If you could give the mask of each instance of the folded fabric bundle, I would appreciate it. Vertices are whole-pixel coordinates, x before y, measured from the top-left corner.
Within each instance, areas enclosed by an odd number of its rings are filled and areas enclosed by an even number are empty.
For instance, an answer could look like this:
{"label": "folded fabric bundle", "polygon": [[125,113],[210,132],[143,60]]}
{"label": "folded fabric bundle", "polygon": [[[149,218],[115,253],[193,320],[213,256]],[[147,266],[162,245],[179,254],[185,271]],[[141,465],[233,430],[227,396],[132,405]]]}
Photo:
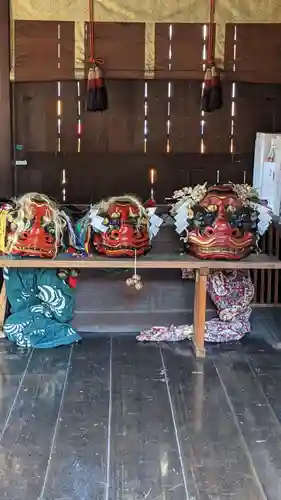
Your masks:
{"label": "folded fabric bundle", "polygon": [[76,331],[69,323],[72,319],[74,307],[74,289],[70,287],[68,283],[59,277],[56,270],[50,269],[37,269],[5,268],[3,273],[6,286],[7,298],[11,308],[10,314],[6,320],[4,326],[4,333],[9,340],[23,347],[48,348],[71,344],[80,340],[80,337]]}
{"label": "folded fabric bundle", "polygon": [[[250,318],[252,310],[250,304],[254,296],[254,287],[252,283],[251,278],[240,271],[236,271],[228,273],[218,270],[211,273],[208,278],[208,284],[207,289],[210,297],[217,309],[218,317],[210,320],[206,321],[204,338],[205,342],[215,342],[213,343],[227,342],[240,340],[243,336],[250,332],[251,327]],[[137,341],[152,341],[156,342],[165,341],[170,342],[179,341],[192,338],[194,333],[192,325],[170,326],[155,326],[148,330],[142,331],[137,337]],[[185,270],[184,277],[192,275]]]}

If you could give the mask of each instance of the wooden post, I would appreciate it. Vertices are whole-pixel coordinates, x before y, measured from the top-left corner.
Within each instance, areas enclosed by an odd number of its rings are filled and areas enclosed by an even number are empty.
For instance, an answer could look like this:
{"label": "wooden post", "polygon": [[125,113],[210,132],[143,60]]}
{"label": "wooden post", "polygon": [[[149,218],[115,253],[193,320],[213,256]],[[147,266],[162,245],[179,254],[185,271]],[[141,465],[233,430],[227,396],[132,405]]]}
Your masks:
{"label": "wooden post", "polygon": [[0,296],[0,338],[4,338],[5,337],[3,329],[6,313],[7,299],[5,283],[5,280],[3,280]]}
{"label": "wooden post", "polygon": [[0,198],[9,198],[12,194],[12,157],[11,134],[11,117],[10,94],[10,7],[9,9],[10,1],[8,0],[1,0],[0,3],[0,111],[0,152]]}
{"label": "wooden post", "polygon": [[209,268],[203,268],[196,271],[195,293],[194,302],[194,330],[193,343],[196,357],[201,358],[205,358],[204,335],[205,331],[206,311],[206,295],[207,281],[209,272]]}

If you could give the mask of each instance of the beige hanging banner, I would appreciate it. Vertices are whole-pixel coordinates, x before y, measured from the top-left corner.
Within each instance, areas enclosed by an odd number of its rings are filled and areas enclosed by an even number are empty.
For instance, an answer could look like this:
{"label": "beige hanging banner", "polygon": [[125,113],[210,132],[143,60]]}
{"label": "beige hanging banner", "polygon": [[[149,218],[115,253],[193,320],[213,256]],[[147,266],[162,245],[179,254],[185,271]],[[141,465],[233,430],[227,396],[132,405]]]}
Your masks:
{"label": "beige hanging banner", "polygon": [[[97,22],[145,22],[145,78],[154,78],[155,54],[155,23],[208,23],[209,17],[209,0],[141,0],[94,0],[94,17]],[[77,78],[84,76],[84,60],[85,56],[84,37],[84,22],[89,20],[88,0],[12,0],[11,42],[11,59],[12,63],[11,78],[13,78],[14,58],[14,20],[53,21],[75,21],[75,73]],[[216,0],[215,18],[216,26],[216,39],[215,54],[219,64],[223,65],[226,23],[253,23],[257,22],[272,23],[281,23],[281,2],[274,0]]]}
{"label": "beige hanging banner", "polygon": [[153,79],[155,75],[155,23],[146,23],[145,26],[145,78],[148,79]]}
{"label": "beige hanging banner", "polygon": [[[142,0],[141,2],[138,0],[95,0],[94,5],[94,13],[95,21],[116,22],[207,22],[208,18],[208,1],[204,0]],[[71,21],[76,22],[89,20],[88,0],[12,0],[13,12],[14,19],[27,20]]]}
{"label": "beige hanging banner", "polygon": [[[203,23],[208,22],[209,16],[209,0],[141,0],[95,0],[94,9],[96,21],[115,22],[183,22],[188,23],[192,22]],[[88,0],[11,0],[13,19],[28,20],[39,20],[84,22],[89,19]],[[275,23],[281,22],[281,3],[277,0],[216,0],[216,19],[220,24],[233,23],[252,23],[256,22]]]}
{"label": "beige hanging banner", "polygon": [[85,58],[85,36],[84,25],[85,27],[84,21],[79,21],[75,22],[75,67],[74,65],[75,71],[75,78],[79,80],[84,78],[85,74],[85,68],[84,64]]}
{"label": "beige hanging banner", "polygon": [[215,16],[216,30],[216,35],[215,56],[219,65],[223,67],[225,44],[226,23],[281,23],[281,3],[277,0],[226,0],[216,0]]}

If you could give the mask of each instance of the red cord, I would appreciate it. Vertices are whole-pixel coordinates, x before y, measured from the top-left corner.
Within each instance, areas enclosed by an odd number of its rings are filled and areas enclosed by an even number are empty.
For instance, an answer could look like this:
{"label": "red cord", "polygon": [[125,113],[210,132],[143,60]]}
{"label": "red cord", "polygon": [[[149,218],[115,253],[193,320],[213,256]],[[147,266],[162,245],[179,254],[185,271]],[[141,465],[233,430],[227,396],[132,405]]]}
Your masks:
{"label": "red cord", "polygon": [[91,63],[95,63],[94,44],[94,0],[89,0],[89,59]]}
{"label": "red cord", "polygon": [[207,60],[208,64],[212,64],[213,63],[214,55],[214,46],[215,26],[215,0],[210,0],[210,15],[209,19],[208,36]]}
{"label": "red cord", "polygon": [[88,32],[89,46],[89,62],[92,64],[96,63],[100,65],[104,64],[104,60],[99,58],[95,58],[95,45],[94,43],[95,37],[94,10],[94,0],[89,0],[89,28]]}

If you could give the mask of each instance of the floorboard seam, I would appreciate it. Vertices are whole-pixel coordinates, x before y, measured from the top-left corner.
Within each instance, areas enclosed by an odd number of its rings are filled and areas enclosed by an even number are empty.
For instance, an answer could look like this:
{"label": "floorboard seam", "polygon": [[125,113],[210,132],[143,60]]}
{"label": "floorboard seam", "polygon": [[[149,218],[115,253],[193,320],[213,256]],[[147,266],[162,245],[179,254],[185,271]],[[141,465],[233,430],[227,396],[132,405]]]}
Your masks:
{"label": "floorboard seam", "polygon": [[170,388],[168,379],[167,375],[167,371],[162,351],[161,347],[160,349],[160,354],[165,381],[168,397],[171,412],[173,423],[174,429],[177,445],[182,472],[183,479],[186,497],[186,500],[192,500],[189,495],[188,490],[188,484],[187,479],[185,473],[183,457],[182,451],[181,449],[179,436],[177,427],[176,423],[175,412],[173,406]]}
{"label": "floorboard seam", "polygon": [[53,434],[47,465],[45,475],[44,481],[42,486],[41,493],[38,499],[39,500],[43,500],[47,483],[53,452],[55,445],[56,437],[60,421],[61,412],[63,404],[65,391],[66,389],[71,362],[72,355],[73,351],[73,345],[72,345],[70,350],[68,362],[66,370],[64,382],[61,397],[61,399],[58,411],[57,418]]}
{"label": "floorboard seam", "polygon": [[251,363],[251,361],[247,355],[247,361],[251,371],[258,385],[262,395],[263,396],[265,400],[269,410],[273,418],[280,428],[280,422],[265,392],[259,380],[259,378],[257,374],[255,372]]}
{"label": "floorboard seam", "polygon": [[107,444],[107,458],[106,475],[105,496],[105,500],[109,500],[109,495],[110,475],[111,453],[111,435],[112,413],[112,363],[113,345],[113,341],[111,337],[110,341],[110,345],[109,368],[109,398],[108,417],[108,421]]}
{"label": "floorboard seam", "polygon": [[32,349],[28,359],[27,364],[20,380],[16,394],[12,404],[1,433],[0,434],[0,444],[5,433],[6,432],[12,413],[14,409],[21,389],[30,364],[34,349]]}
{"label": "floorboard seam", "polygon": [[241,443],[244,449],[246,455],[249,461],[250,467],[252,471],[253,475],[260,490],[263,500],[268,500],[262,484],[260,480],[252,459],[251,454],[244,437],[240,427],[239,422],[232,403],[226,387],[219,372],[219,370],[214,360],[213,362],[214,367],[223,390],[227,402],[229,407],[232,414],[233,420],[236,427],[241,440]]}

